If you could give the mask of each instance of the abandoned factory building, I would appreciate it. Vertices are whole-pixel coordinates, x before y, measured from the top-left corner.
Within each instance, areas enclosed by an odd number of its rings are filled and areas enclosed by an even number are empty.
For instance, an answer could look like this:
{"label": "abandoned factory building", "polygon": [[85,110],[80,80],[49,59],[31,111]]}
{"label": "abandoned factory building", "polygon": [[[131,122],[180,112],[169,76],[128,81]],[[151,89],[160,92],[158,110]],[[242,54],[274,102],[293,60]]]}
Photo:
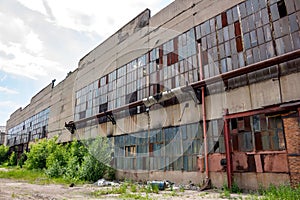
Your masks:
{"label": "abandoned factory building", "polygon": [[256,189],[259,185],[280,184],[288,183],[294,185],[300,183],[300,12],[300,0],[176,0],[152,17],[148,8],[86,55],[79,61],[78,68],[57,84],[51,83],[33,97],[29,105],[12,113],[6,127],[7,131],[6,144],[21,152],[27,149],[30,142],[40,138],[58,136],[58,141],[63,143],[76,139],[82,140],[99,136],[108,136],[113,148],[112,164],[117,170],[117,176],[138,180],[160,180],[165,179],[175,182],[187,183],[191,181],[195,183],[202,183],[209,179],[214,186],[220,187],[225,183],[236,182],[241,188]]}

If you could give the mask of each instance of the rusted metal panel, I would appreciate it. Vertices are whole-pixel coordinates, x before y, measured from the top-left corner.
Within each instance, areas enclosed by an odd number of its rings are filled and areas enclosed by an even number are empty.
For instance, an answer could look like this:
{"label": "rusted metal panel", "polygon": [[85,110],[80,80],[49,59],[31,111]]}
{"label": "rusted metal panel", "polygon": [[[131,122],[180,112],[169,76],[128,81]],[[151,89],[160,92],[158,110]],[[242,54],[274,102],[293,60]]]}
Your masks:
{"label": "rusted metal panel", "polygon": [[262,155],[263,163],[264,164],[263,168],[264,172],[289,172],[288,164],[287,159],[287,154],[269,154],[265,155]]}

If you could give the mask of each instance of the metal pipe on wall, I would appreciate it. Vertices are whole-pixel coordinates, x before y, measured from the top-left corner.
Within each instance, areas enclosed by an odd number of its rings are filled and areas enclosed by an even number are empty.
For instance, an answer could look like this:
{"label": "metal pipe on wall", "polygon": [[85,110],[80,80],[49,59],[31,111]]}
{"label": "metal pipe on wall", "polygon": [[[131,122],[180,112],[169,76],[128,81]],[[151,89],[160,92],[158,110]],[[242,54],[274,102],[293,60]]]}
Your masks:
{"label": "metal pipe on wall", "polygon": [[[231,151],[230,134],[229,123],[229,119],[226,119],[224,116],[224,136],[225,146],[226,162],[226,166],[227,178],[228,188],[231,188],[232,186],[232,181],[233,177],[232,175],[233,171],[232,162]],[[228,111],[226,108],[224,115],[225,113],[225,116],[228,115]]]}
{"label": "metal pipe on wall", "polygon": [[[208,156],[208,152],[207,135],[207,129],[206,112],[205,95],[205,87],[203,87],[201,88],[202,108],[202,114],[203,126],[204,144],[205,169],[206,173],[206,178],[208,181],[209,177],[209,173]],[[203,70],[201,54],[201,43],[198,43],[198,56],[200,77],[200,81],[203,81],[204,79],[203,74]]]}
{"label": "metal pipe on wall", "polygon": [[[215,83],[220,82],[220,79],[224,81],[241,75],[256,71],[262,69],[285,62],[300,58],[300,49],[294,51],[286,53],[282,55],[278,56],[262,61],[231,71],[212,77],[198,81],[199,82],[192,83],[186,87],[200,88]],[[107,113],[113,112],[117,112],[125,110],[132,107],[140,106],[144,105],[143,99],[135,102],[125,105],[121,107],[117,108],[107,111]],[[71,123],[79,123],[88,121],[96,118],[100,118],[101,116],[105,116],[104,112],[103,112],[94,116],[83,119],[73,122],[72,120]],[[202,75],[203,77],[201,70],[200,76]]]}

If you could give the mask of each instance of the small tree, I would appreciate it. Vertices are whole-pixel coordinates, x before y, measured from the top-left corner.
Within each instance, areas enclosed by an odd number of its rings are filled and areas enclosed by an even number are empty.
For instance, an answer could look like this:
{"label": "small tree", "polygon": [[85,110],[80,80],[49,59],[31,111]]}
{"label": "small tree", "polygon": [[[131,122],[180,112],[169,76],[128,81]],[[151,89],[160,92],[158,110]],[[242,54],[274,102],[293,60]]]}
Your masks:
{"label": "small tree", "polygon": [[112,151],[107,138],[105,137],[99,137],[95,139],[96,140],[86,142],[88,149],[89,153],[86,154],[83,159],[82,165],[80,171],[81,179],[83,179],[89,181],[96,181],[104,176],[109,168],[109,166],[111,159],[111,153]]}

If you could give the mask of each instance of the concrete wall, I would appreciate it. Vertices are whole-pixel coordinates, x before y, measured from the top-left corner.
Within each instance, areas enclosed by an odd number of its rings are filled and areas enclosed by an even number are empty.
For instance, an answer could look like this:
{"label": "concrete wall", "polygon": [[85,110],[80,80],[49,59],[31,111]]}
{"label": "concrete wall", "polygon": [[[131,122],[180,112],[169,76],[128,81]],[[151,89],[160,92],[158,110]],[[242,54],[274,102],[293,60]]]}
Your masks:
{"label": "concrete wall", "polygon": [[60,82],[57,86],[53,88],[50,99],[51,104],[49,118],[49,126],[48,131],[49,129],[48,137],[50,138],[58,134],[58,142],[66,142],[71,141],[73,136],[70,133],[65,127],[65,122],[69,122],[74,120],[74,107],[75,103],[74,99],[74,86],[75,80],[77,76],[77,70],[76,70],[68,76],[64,81]]}

